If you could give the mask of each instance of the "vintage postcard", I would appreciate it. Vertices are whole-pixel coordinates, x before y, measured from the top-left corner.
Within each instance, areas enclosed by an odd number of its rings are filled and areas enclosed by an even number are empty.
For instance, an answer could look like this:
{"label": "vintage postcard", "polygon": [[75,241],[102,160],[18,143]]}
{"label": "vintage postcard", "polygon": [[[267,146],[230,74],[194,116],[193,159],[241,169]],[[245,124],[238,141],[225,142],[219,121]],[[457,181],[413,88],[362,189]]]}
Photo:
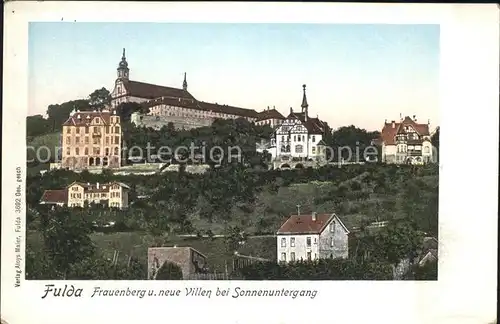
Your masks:
{"label": "vintage postcard", "polygon": [[[149,320],[189,323],[201,320],[216,323],[294,323],[320,320],[350,323],[373,321],[388,323],[496,323],[495,300],[496,271],[499,71],[499,14],[496,6],[454,5],[390,5],[194,3],[119,3],[7,2],[4,59],[2,222],[2,320],[8,323],[122,323]],[[249,307],[261,309],[249,314]]]}

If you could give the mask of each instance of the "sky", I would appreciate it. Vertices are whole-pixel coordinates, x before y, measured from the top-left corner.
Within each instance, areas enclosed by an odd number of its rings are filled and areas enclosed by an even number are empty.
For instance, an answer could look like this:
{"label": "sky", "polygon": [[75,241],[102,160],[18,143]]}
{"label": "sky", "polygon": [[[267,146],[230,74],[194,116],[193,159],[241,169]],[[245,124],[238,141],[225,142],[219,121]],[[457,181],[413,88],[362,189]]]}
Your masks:
{"label": "sky", "polygon": [[302,85],[306,84],[310,115],[326,121],[334,128],[351,125],[371,130],[380,130],[385,120],[398,120],[400,116],[417,116],[417,120],[437,126],[439,113],[439,25],[286,24],[100,23],[36,22],[29,26],[29,115],[44,114],[48,105],[86,97],[96,89],[104,87],[112,91],[116,77],[116,69],[125,47],[131,80],[182,88],[183,75],[187,73],[188,91],[199,100],[253,109],[261,111],[270,106],[287,115],[291,109],[300,110],[302,95]]}

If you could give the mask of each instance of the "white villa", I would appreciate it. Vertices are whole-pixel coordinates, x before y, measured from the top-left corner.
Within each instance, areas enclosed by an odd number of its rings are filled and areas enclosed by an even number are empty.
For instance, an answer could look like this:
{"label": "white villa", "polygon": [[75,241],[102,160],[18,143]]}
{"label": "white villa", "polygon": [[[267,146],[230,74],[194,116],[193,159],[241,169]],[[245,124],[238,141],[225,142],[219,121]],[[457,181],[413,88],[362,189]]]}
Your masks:
{"label": "white villa", "polygon": [[295,112],[290,107],[290,112],[288,116],[276,125],[274,134],[268,143],[260,143],[257,148],[257,151],[263,152],[264,150],[270,153],[273,161],[288,161],[292,160],[301,161],[321,161],[325,160],[326,154],[325,144],[322,138],[328,130],[328,126],[326,122],[322,121],[317,117],[313,118],[308,115],[308,106],[306,94],[306,85],[303,85],[303,96],[301,108],[301,112]]}
{"label": "white villa", "polygon": [[415,114],[412,119],[408,116],[403,119],[401,115],[399,123],[393,120],[389,123],[385,120],[380,138],[374,142],[381,146],[382,154],[382,162],[388,163],[405,164],[423,164],[432,162],[435,154],[431,141],[430,126],[430,120],[426,123],[418,123]]}
{"label": "white villa", "polygon": [[310,260],[330,258],[348,258],[348,237],[350,232],[336,214],[321,214],[313,213],[310,215],[294,215],[290,216],[277,232],[277,254],[278,262],[290,262],[298,260]]}

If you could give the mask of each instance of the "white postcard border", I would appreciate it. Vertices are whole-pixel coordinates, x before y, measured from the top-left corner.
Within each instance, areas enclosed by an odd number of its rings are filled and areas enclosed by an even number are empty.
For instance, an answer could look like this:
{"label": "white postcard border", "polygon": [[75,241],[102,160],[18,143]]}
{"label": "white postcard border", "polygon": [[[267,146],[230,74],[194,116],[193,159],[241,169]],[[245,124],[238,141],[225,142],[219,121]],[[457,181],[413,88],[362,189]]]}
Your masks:
{"label": "white postcard border", "polygon": [[[499,14],[496,5],[339,4],[217,3],[147,3],[10,2],[5,4],[2,182],[2,319],[10,324],[25,323],[125,323],[149,321],[192,323],[202,321],[219,323],[302,323],[324,319],[328,322],[354,323],[363,322],[406,323],[491,323],[496,319],[497,221],[498,168]],[[439,234],[440,245],[439,282],[249,282],[156,282],[108,281],[47,282],[21,281],[21,288],[14,288],[15,237],[25,233],[24,213],[21,234],[15,232],[14,202],[16,185],[16,167],[20,167],[25,178],[25,120],[27,112],[28,21],[158,21],[181,22],[287,22],[318,23],[424,23],[441,24],[441,63],[440,68],[441,124]],[[146,289],[150,288],[221,287],[318,289],[317,298],[210,298],[170,297],[168,301],[157,298],[42,298],[45,283],[65,284],[84,289],[84,295],[91,294],[95,286],[110,289],[116,287]],[[25,185],[24,180],[21,184],[23,207]],[[22,244],[23,264],[24,269],[24,244]]]}

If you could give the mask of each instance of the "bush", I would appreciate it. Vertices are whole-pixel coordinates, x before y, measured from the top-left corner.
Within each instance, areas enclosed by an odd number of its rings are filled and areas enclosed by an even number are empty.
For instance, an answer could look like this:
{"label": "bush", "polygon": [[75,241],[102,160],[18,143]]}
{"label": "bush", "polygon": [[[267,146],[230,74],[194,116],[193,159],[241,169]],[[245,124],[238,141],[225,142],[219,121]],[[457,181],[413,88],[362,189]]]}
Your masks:
{"label": "bush", "polygon": [[181,268],[177,265],[171,262],[166,261],[159,269],[157,274],[156,276],[156,280],[182,280],[183,276]]}

